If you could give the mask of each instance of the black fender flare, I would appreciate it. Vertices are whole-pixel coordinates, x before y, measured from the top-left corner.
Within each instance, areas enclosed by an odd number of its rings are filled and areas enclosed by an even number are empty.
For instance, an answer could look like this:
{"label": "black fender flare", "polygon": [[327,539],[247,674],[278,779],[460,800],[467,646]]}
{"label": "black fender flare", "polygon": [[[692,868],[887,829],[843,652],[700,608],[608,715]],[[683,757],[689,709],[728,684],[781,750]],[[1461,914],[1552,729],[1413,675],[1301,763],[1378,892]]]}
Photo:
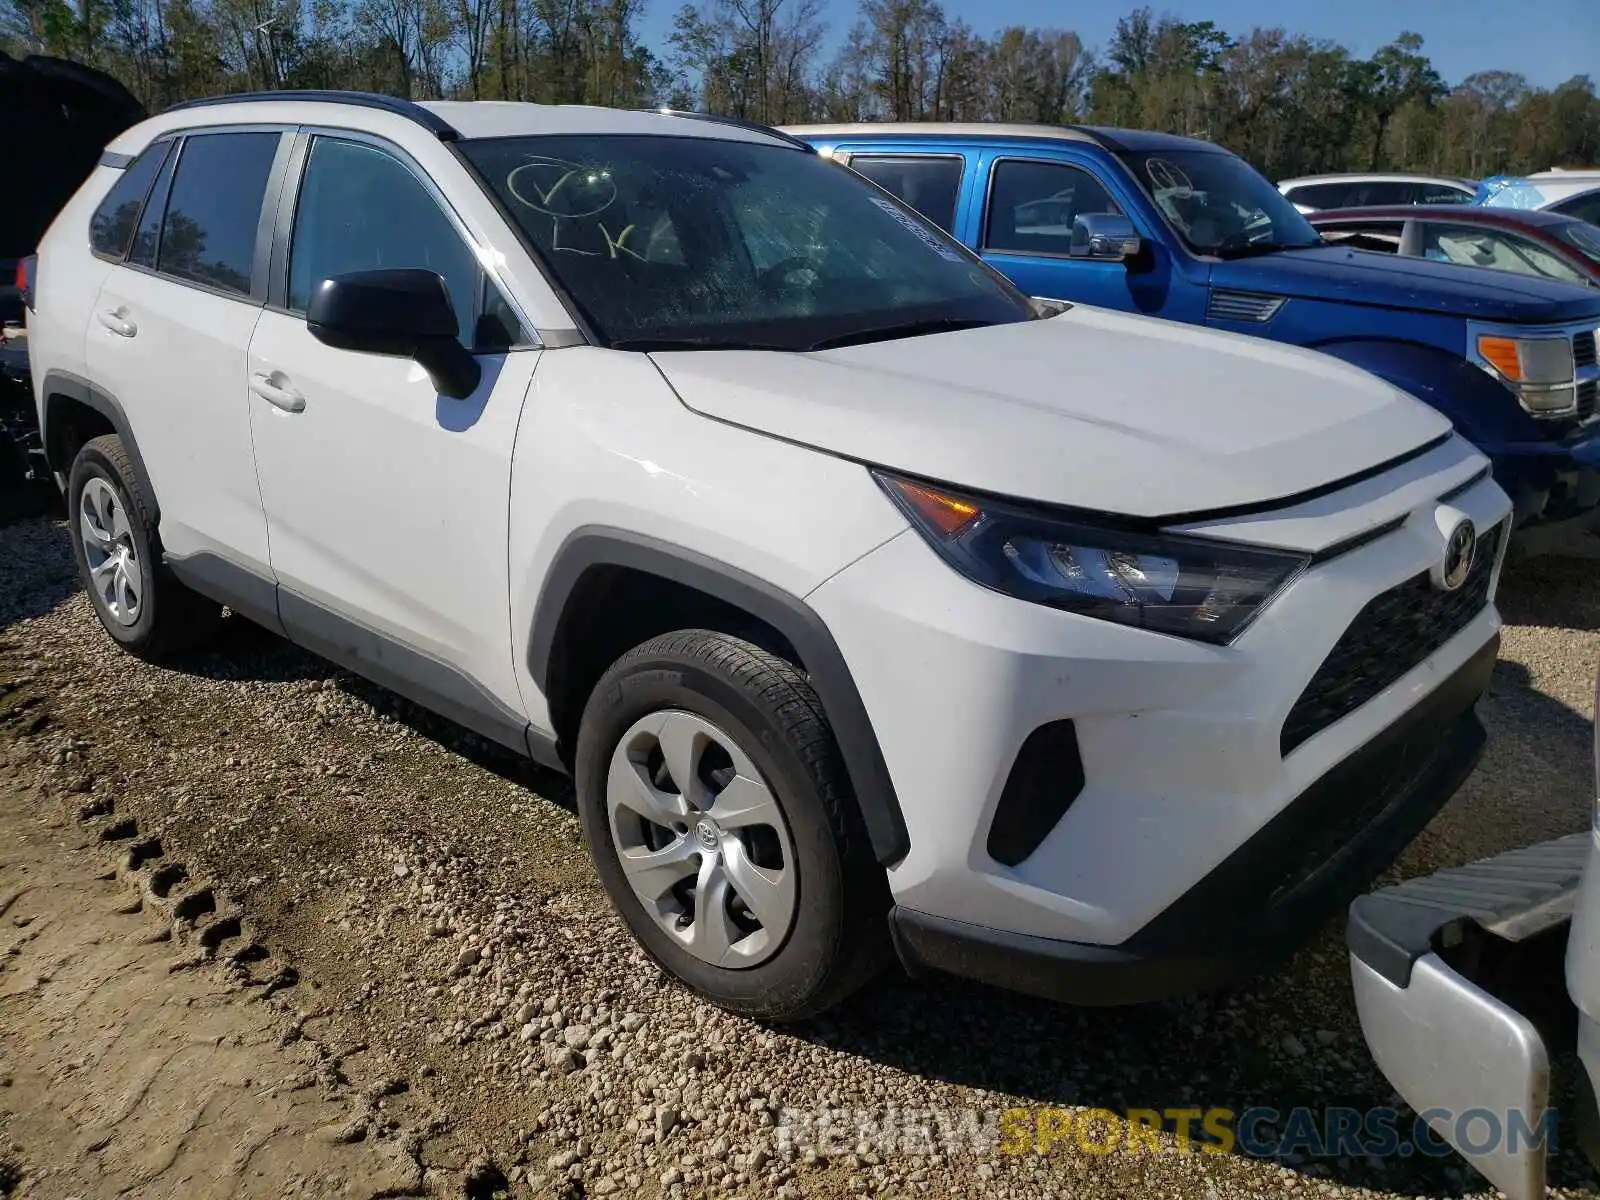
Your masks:
{"label": "black fender flare", "polygon": [[526,660],[534,682],[546,696],[552,652],[569,602],[584,574],[595,567],[617,567],[637,570],[698,591],[744,611],[777,630],[798,653],[829,718],[877,860],[888,867],[900,862],[910,849],[903,814],[871,722],[844,658],[825,623],[804,601],[744,571],[694,551],[639,534],[604,526],[584,526],[572,532],[559,548],[547,572],[534,612]]}
{"label": "black fender flare", "polygon": [[125,410],[116,397],[79,376],[61,370],[50,370],[45,375],[41,389],[41,435],[49,466],[64,477],[70,469],[71,463],[58,461],[59,441],[54,423],[59,419],[62,399],[77,402],[100,414],[110,423],[129,454],[138,476],[134,483],[148,512],[159,522],[160,509],[157,497]]}

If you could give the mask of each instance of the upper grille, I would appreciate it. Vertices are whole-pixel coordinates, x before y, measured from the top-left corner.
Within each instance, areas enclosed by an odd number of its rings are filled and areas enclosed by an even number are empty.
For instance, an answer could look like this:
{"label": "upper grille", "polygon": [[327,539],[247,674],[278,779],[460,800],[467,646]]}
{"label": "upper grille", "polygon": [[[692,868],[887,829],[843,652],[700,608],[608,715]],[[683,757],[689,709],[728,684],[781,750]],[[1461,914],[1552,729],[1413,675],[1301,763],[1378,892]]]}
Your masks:
{"label": "upper grille", "polygon": [[1580,331],[1573,336],[1573,353],[1576,366],[1583,367],[1596,365],[1596,335],[1594,331]]}
{"label": "upper grille", "polygon": [[1478,537],[1473,565],[1465,583],[1453,593],[1436,589],[1425,571],[1375,597],[1355,617],[1291,709],[1280,734],[1280,750],[1285,755],[1322,730],[1357,709],[1407,673],[1464,628],[1486,606],[1491,578],[1504,529],[1504,522]]}
{"label": "upper grille", "polygon": [[1220,289],[1213,289],[1208,297],[1207,314],[1208,318],[1256,323],[1263,323],[1271,319],[1285,303],[1285,297]]}

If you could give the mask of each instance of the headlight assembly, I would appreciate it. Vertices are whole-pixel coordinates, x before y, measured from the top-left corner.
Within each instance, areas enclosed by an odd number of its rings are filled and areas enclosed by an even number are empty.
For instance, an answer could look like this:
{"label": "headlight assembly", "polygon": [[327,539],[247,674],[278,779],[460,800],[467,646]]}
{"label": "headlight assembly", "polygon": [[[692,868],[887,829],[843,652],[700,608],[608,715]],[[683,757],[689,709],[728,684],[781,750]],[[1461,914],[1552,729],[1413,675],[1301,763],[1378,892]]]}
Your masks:
{"label": "headlight assembly", "polygon": [[1474,361],[1509,387],[1529,413],[1536,416],[1558,416],[1573,413],[1577,404],[1577,373],[1571,338],[1566,334],[1523,336],[1510,331],[1478,330],[1471,335]]}
{"label": "headlight assembly", "polygon": [[1308,564],[1310,555],[1236,545],[1202,538],[1124,530],[1061,517],[1012,502],[974,496],[877,471],[875,477],[932,548],[957,571],[984,586],[1024,600],[1130,626],[1217,644],[1231,643]]}

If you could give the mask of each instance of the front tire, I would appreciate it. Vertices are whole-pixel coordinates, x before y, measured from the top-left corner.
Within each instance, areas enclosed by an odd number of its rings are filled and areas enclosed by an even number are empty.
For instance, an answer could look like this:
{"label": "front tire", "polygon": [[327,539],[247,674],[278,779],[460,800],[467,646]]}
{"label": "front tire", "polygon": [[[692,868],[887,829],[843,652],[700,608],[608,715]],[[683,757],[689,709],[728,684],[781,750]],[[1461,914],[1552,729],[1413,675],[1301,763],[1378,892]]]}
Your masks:
{"label": "front tire", "polygon": [[707,630],[683,630],[657,637],[624,655],[598,682],[582,716],[575,757],[578,806],[585,840],[610,899],[645,950],[668,973],[721,1007],[745,1016],[774,1021],[798,1020],[829,1008],[864,983],[884,956],[888,900],[885,876],[873,856],[828,719],[808,681],[793,665],[741,639]]}
{"label": "front tire", "polygon": [[68,514],[80,576],[105,631],[127,651],[151,660],[200,644],[214,631],[222,615],[220,606],[183,586],[163,563],[153,515],[143,505],[132,461],[117,435],[103,435],[87,441],[74,459],[69,476]]}

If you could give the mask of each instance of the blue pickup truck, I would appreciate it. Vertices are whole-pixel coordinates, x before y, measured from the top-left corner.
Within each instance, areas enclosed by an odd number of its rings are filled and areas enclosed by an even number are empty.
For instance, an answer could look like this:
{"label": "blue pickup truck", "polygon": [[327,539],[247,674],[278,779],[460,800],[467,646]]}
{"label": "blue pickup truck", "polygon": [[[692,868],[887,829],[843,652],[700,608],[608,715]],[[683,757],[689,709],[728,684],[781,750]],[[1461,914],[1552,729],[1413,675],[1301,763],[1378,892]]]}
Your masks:
{"label": "blue pickup truck", "polygon": [[1518,524],[1593,523],[1600,514],[1600,365],[1596,361],[1600,292],[1569,284],[1328,245],[1273,185],[1242,160],[1212,143],[1162,134],[1099,128],[978,124],[860,124],[788,127],[787,131],[884,187],[949,232],[1032,295],[1136,312],[1315,348],[1369,370],[1435,406],[1493,459],[1497,479],[1515,500]]}

